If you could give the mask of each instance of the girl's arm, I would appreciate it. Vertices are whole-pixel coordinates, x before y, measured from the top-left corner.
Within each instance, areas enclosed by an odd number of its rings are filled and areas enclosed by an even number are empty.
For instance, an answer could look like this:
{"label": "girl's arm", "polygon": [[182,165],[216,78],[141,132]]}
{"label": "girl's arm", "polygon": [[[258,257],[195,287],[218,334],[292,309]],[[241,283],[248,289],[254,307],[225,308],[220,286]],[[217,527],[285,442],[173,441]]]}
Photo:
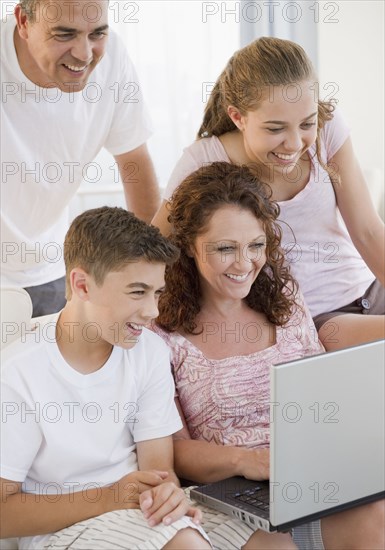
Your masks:
{"label": "girl's arm", "polygon": [[374,207],[367,185],[352,146],[351,140],[349,137],[329,162],[332,169],[339,177],[339,181],[332,177],[332,181],[336,196],[338,206],[353,242],[358,251],[372,272],[385,287],[385,229],[384,224]]}
{"label": "girl's arm", "polygon": [[240,447],[221,445],[200,440],[192,440],[178,399],[176,397],[176,404],[185,427],[174,435],[174,446],[175,470],[178,476],[200,483],[208,483],[238,475],[243,476],[249,479],[264,480],[269,478],[269,449],[248,449]]}

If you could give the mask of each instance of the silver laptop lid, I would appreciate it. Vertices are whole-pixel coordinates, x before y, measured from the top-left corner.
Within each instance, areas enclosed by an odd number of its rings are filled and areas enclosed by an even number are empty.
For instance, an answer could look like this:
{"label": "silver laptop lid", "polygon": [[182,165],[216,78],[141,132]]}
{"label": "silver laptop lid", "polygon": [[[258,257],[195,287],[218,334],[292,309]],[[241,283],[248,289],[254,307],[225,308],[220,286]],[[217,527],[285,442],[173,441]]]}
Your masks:
{"label": "silver laptop lid", "polygon": [[385,340],[334,352],[315,356],[271,367],[271,401],[270,520],[273,525],[278,525],[385,490],[384,469],[384,416],[384,378]]}

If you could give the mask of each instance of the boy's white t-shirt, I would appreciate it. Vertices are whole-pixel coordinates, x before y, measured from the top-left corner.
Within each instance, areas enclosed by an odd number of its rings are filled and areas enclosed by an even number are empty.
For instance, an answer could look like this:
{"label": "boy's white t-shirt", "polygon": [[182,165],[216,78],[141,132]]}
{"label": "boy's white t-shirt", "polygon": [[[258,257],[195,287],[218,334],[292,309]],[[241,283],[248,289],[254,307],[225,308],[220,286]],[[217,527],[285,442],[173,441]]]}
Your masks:
{"label": "boy's white t-shirt", "polygon": [[[174,402],[174,385],[171,372],[169,349],[160,337],[145,329],[134,347],[128,351],[115,346],[110,357],[103,367],[94,373],[83,375],[68,365],[61,354],[55,340],[55,328],[58,314],[43,317],[37,330],[27,334],[4,350],[2,365],[2,422],[1,477],[22,483],[23,492],[45,495],[54,495],[91,489],[111,484],[138,468],[135,449],[137,442],[168,436],[181,429],[182,424]],[[21,540],[21,548],[28,548],[33,540],[29,537]],[[37,539],[33,536],[35,548]]]}
{"label": "boy's white t-shirt", "polygon": [[57,88],[42,88],[30,81],[20,69],[14,45],[15,18],[11,17],[1,24],[1,78],[2,82],[1,133],[2,186],[1,195],[2,285],[25,287],[39,285],[62,277],[65,273],[62,249],[65,234],[68,228],[68,205],[83,179],[90,189],[104,181],[117,181],[117,164],[112,162],[107,172],[93,160],[104,146],[113,156],[132,151],[147,141],[151,134],[151,128],[136,72],[119,37],[110,29],[105,55],[90,75],[88,83],[81,92],[66,93]]}

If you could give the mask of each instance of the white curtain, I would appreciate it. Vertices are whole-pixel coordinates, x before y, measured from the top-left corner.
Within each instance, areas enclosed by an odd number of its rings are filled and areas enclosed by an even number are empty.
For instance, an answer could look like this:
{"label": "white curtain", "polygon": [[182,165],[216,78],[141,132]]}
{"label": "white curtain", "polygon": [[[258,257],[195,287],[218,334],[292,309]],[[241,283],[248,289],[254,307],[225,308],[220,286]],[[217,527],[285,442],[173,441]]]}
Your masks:
{"label": "white curtain", "polygon": [[[153,123],[154,133],[149,142],[149,146],[161,187],[166,185],[170,174],[184,147],[193,141],[202,118],[204,107],[213,84],[229,58],[236,50],[259,36],[268,35],[291,39],[301,44],[309,54],[315,66],[317,66],[317,20],[325,15],[319,2],[304,0],[293,2],[273,0],[253,1],[141,0],[134,2],[118,0],[110,0],[110,24],[122,37],[135,64]],[[99,157],[102,161],[106,158],[104,153]]]}
{"label": "white curtain", "polygon": [[[122,37],[126,44],[130,56],[134,62],[153,124],[154,134],[148,142],[161,187],[165,186],[172,170],[185,147],[193,141],[200,125],[205,104],[213,84],[229,58],[240,45],[240,28],[235,19],[223,22],[218,7],[221,2],[205,2],[194,0],[145,0],[134,2],[111,0],[110,24]],[[126,6],[126,10],[119,9],[119,5]]]}
{"label": "white curtain", "polygon": [[243,46],[262,36],[271,36],[291,40],[300,44],[308,54],[317,70],[318,62],[317,31],[319,23],[327,17],[333,22],[336,2],[307,0],[290,1],[286,0],[266,0],[260,1],[241,0],[242,15],[241,20],[241,45]]}

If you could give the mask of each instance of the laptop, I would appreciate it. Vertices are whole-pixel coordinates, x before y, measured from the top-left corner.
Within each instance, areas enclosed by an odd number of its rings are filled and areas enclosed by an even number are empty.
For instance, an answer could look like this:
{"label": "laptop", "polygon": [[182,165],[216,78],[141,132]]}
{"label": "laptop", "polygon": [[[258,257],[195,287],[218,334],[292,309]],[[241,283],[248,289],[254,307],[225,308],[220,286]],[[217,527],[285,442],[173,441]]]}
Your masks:
{"label": "laptop", "polygon": [[309,357],[270,367],[271,397],[270,410],[270,480],[265,482],[251,481],[241,477],[235,477],[191,489],[191,497],[200,503],[240,519],[254,528],[271,532],[288,530],[297,525],[313,521],[324,516],[385,497],[384,450],[385,418],[384,399],[385,341],[383,340],[337,351]]}

